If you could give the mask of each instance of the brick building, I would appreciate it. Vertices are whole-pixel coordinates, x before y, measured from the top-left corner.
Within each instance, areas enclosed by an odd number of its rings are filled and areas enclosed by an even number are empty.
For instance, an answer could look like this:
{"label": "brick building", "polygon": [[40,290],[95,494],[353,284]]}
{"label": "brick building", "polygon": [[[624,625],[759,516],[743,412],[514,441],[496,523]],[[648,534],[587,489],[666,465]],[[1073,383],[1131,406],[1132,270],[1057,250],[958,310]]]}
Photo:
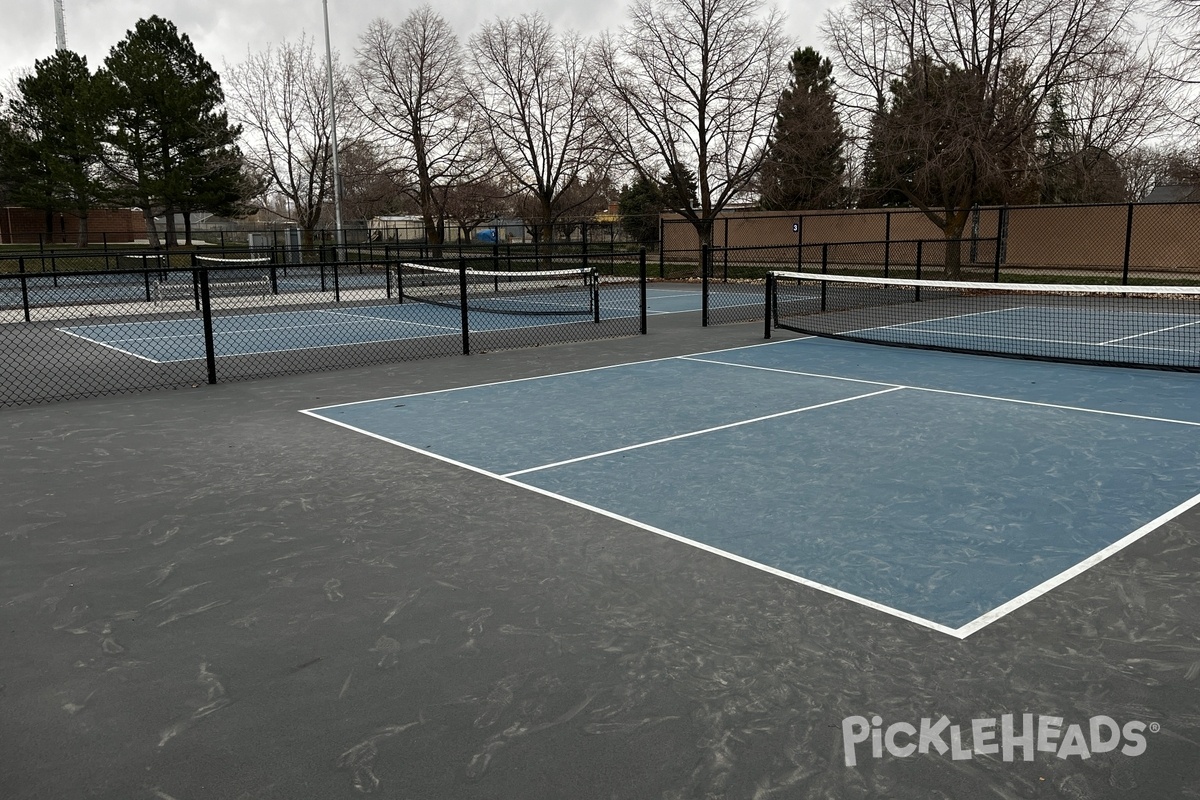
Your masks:
{"label": "brick building", "polygon": [[[50,220],[53,230],[48,232],[46,211],[19,207],[2,207],[0,211],[0,244],[36,244],[40,242],[73,245],[77,241],[79,218],[70,212],[53,212]],[[93,209],[88,216],[89,242],[127,243],[147,237],[143,213],[138,209]]]}

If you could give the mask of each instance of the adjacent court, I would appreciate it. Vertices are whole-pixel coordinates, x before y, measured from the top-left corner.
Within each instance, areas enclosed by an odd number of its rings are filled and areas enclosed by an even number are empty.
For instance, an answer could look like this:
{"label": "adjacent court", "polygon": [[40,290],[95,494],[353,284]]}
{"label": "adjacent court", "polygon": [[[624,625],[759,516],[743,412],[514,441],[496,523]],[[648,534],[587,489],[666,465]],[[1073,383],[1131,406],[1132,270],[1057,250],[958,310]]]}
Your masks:
{"label": "adjacent court", "polygon": [[1200,503],[1200,397],[1191,378],[1154,373],[1134,380],[1126,371],[920,353],[810,339],[313,409],[307,413],[383,440],[570,502],[950,635],[966,637]]}
{"label": "adjacent court", "polygon": [[[213,317],[214,343],[217,357],[237,356],[443,336],[460,331],[460,310],[417,302],[397,304],[347,305],[318,309],[288,309],[224,314]],[[205,358],[203,321],[196,315],[177,318],[64,326],[58,330],[69,336],[154,363],[168,363]],[[591,323],[574,314],[525,314],[470,310],[470,328],[477,331],[505,331],[542,326]],[[647,293],[648,314],[659,315],[700,310],[701,296],[698,287],[652,287]],[[600,320],[637,317],[639,310],[634,297],[609,298],[601,291],[599,315]],[[726,291],[714,297],[714,306],[748,305],[757,308],[762,305],[761,293],[751,286],[741,290]],[[527,306],[532,301],[525,294],[520,301]],[[551,295],[545,295],[547,305],[556,299]]]}

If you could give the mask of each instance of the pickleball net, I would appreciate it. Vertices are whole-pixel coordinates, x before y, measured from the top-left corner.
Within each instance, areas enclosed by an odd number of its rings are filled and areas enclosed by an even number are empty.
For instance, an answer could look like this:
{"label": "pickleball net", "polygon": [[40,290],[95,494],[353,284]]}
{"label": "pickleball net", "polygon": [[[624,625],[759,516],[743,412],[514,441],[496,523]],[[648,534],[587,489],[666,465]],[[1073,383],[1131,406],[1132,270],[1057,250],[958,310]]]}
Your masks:
{"label": "pickleball net", "polygon": [[479,270],[401,263],[389,276],[400,302],[418,302],[473,311],[515,315],[591,317],[599,322],[599,283],[597,270],[590,268],[511,272]]}
{"label": "pickleball net", "polygon": [[768,274],[766,304],[768,338],[772,327],[805,334],[889,345],[1078,363],[1200,371],[1200,287],[1021,284],[896,279],[777,271]]}

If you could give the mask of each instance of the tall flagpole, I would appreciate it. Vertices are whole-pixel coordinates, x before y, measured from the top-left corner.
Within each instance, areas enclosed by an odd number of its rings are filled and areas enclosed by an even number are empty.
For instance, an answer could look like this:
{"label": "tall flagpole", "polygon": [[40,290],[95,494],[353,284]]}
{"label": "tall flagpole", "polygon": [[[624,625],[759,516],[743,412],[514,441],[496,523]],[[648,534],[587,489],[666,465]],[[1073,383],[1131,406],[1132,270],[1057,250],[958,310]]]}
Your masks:
{"label": "tall flagpole", "polygon": [[322,0],[323,7],[325,40],[327,55],[327,75],[330,103],[332,156],[333,174],[333,193],[335,213],[336,237],[339,247],[344,244],[343,238],[341,204],[341,188],[339,164],[336,107],[336,98],[332,67],[332,54],[330,40],[328,13],[328,0]]}

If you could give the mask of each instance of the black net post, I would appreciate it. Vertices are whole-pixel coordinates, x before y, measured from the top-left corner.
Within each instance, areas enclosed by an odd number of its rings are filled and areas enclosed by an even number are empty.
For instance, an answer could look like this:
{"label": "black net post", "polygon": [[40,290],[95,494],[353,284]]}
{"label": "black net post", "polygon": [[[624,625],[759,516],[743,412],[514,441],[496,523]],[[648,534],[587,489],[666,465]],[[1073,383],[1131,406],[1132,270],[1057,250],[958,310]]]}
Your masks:
{"label": "black net post", "polygon": [[[207,371],[207,380],[209,384],[216,384],[217,381],[215,347],[212,318],[209,279],[207,267],[196,271],[198,277],[197,282],[201,303]],[[196,256],[193,255],[193,263]]]}
{"label": "black net post", "polygon": [[24,318],[27,323],[31,321],[27,279],[25,276],[25,262],[24,257],[18,257],[18,269],[21,276],[20,280]]}
{"label": "black net post", "polygon": [[340,302],[339,260],[340,256],[337,249],[333,249],[332,265],[335,302]]}
{"label": "black net post", "polygon": [[[828,243],[822,243],[821,268],[822,274],[826,274],[828,265]],[[827,310],[827,283],[822,280],[821,285],[820,308],[823,312]]]}
{"label": "black net post", "polygon": [[151,302],[152,298],[150,278],[150,269],[148,263],[143,259],[142,263],[144,286],[145,298],[146,302]]}
{"label": "black net post", "polygon": [[646,249],[642,247],[639,253],[639,266],[640,318],[640,333],[643,335],[647,334],[647,320],[648,314],[647,291],[647,272]]}
{"label": "black net post", "polygon": [[462,336],[462,355],[470,355],[469,334],[469,320],[466,263],[466,258],[459,257],[459,265],[460,320]]}
{"label": "black net post", "polygon": [[702,289],[702,327],[707,327],[709,323],[709,268],[710,250],[708,244],[703,244],[701,248],[701,267]]}
{"label": "black net post", "polygon": [[278,248],[272,247],[269,258],[269,268],[270,288],[272,295],[279,295],[278,282],[278,264],[280,260],[280,252]]}
{"label": "black net post", "polygon": [[775,277],[773,273],[768,272],[766,278],[765,286],[764,309],[764,339],[771,339],[772,329],[772,314],[771,312],[773,304],[772,300],[774,292],[775,282]]}
{"label": "black net post", "polygon": [[192,268],[192,282],[195,308],[198,312],[202,310],[202,306],[200,273],[198,269],[197,255],[193,252],[190,256],[190,260]]}
{"label": "black net post", "polygon": [[586,280],[590,281],[591,302],[593,313],[593,321],[598,324],[601,320],[600,315],[600,279],[598,270],[593,269],[590,273],[586,273]]}

